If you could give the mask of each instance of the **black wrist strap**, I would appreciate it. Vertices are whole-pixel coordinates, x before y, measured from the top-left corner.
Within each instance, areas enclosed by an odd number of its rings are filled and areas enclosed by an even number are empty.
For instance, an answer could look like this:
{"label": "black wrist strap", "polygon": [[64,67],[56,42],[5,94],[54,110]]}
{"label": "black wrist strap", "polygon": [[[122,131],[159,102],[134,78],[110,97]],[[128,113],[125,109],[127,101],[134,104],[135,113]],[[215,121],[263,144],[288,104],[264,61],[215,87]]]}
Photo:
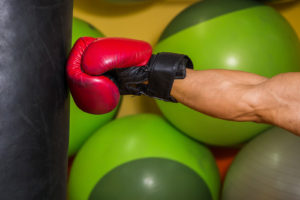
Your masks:
{"label": "black wrist strap", "polygon": [[186,68],[190,68],[193,69],[193,65],[192,62],[188,56],[180,54],[168,53],[158,53],[160,54],[153,55],[149,61],[148,65],[150,69],[148,83],[146,91],[146,95],[160,99],[166,101],[177,102],[176,99],[171,96],[170,93],[173,85],[174,79],[181,79],[185,78],[186,74]]}

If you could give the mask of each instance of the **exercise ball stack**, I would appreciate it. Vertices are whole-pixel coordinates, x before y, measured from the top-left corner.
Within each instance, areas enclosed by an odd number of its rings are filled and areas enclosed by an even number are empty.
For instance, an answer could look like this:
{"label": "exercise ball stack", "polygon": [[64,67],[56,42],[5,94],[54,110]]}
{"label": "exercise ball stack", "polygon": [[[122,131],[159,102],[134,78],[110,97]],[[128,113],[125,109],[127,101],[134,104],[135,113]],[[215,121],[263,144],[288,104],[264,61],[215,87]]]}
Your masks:
{"label": "exercise ball stack", "polygon": [[[221,69],[240,70],[255,73],[263,76],[270,77],[283,72],[292,72],[299,71],[300,61],[300,48],[299,41],[295,32],[284,18],[272,8],[254,0],[207,0],[197,3],[187,8],[181,13],[170,23],[161,36],[155,49],[155,52],[170,52],[181,53],[189,55],[193,61],[196,70],[217,69]],[[166,118],[175,126],[186,134],[202,142],[213,145],[224,146],[230,146],[244,142],[271,126],[264,124],[232,122],[213,118],[199,113],[183,105],[170,103],[161,101],[157,101],[158,105]]]}
{"label": "exercise ball stack", "polygon": [[298,159],[300,152],[300,137],[279,128],[272,128],[255,138],[240,151],[230,168],[225,180],[223,191],[222,200],[286,200],[300,200],[300,174],[299,170],[300,166],[300,160]]}
{"label": "exercise ball stack", "polygon": [[[116,108],[111,112],[106,114],[100,115],[94,115],[86,113],[80,110],[76,105],[71,95],[70,102],[70,131],[69,146],[68,155],[71,156],[75,154],[90,135],[92,134],[99,128],[111,120],[112,120],[115,115],[118,108]],[[73,17],[72,45],[81,37],[86,36],[98,38],[105,36],[94,27],[90,24],[87,23],[82,20]]]}
{"label": "exercise ball stack", "polygon": [[99,129],[84,145],[75,158],[71,172],[69,186],[69,192],[70,200],[131,200],[135,199],[160,200],[197,200],[201,199],[206,200],[217,200],[219,193],[219,176],[216,164],[212,155],[206,147],[186,137],[171,126],[162,118],[158,116],[150,114],[142,114],[121,118],[113,121]]}
{"label": "exercise ball stack", "polygon": [[[90,115],[79,110],[72,99],[70,109],[70,138],[69,155],[73,162],[70,171],[68,187],[68,200],[205,200],[251,200],[272,200],[299,199],[299,163],[297,158],[299,138],[281,129],[265,124],[230,122],[209,117],[192,110],[178,103],[170,103],[157,100],[162,116],[143,113],[150,109],[139,108],[149,104],[129,105],[133,98],[125,96],[126,100],[121,106],[117,119],[113,119],[117,111],[103,115]],[[163,52],[183,53],[192,58],[196,70],[219,69],[242,70],[268,77],[281,73],[300,70],[300,44],[296,33],[286,20],[268,4],[276,8],[281,6],[286,18],[295,20],[299,14],[294,9],[286,9],[291,5],[299,6],[298,2],[285,4],[285,0],[205,0],[196,2],[164,0],[160,1],[144,0],[77,0],[75,4],[75,15],[89,22],[74,18],[72,43],[81,36],[104,37],[102,33],[88,23],[98,26],[109,37],[124,37],[149,41],[154,48],[154,53]],[[156,26],[166,19],[170,19],[177,15],[170,23],[161,26],[161,36]],[[178,10],[171,15],[166,14],[174,8]],[[175,5],[183,5],[180,10]],[[97,10],[97,5],[104,5]]]}

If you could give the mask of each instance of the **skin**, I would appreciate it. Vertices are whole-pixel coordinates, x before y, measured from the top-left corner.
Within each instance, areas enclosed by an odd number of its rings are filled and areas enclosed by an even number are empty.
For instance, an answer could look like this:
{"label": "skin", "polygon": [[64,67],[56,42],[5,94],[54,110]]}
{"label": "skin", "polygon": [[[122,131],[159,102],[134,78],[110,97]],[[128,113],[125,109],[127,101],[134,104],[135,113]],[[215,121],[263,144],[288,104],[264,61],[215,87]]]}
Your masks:
{"label": "skin", "polygon": [[240,71],[224,70],[208,70],[198,71],[187,69],[187,74],[185,79],[179,79],[175,80],[170,94],[179,102],[193,109],[213,117],[234,121],[250,121],[260,123],[268,123],[285,129],[300,136],[300,73],[294,72],[280,74],[271,78],[264,77],[254,74]]}

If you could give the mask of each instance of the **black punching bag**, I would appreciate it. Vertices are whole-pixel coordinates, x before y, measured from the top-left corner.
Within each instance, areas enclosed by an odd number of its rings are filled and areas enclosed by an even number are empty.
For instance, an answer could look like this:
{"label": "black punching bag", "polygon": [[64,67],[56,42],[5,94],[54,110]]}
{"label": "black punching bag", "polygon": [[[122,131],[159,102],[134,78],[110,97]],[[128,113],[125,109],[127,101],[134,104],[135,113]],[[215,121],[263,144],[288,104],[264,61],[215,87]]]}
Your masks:
{"label": "black punching bag", "polygon": [[66,200],[66,179],[69,111],[68,104],[68,91],[65,79],[65,65],[70,47],[72,11],[72,0],[0,0],[0,200]]}

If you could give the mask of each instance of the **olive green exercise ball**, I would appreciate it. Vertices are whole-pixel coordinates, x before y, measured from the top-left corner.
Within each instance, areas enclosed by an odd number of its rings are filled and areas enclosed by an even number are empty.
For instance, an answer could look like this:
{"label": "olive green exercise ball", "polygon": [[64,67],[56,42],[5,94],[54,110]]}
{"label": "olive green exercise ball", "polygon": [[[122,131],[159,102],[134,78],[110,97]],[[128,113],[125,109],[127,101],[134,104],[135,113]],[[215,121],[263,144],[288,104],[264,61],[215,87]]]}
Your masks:
{"label": "olive green exercise ball", "polygon": [[99,129],[83,146],[78,153],[75,159],[71,170],[68,189],[70,200],[163,200],[218,200],[220,183],[220,179],[215,161],[209,150],[204,146],[185,136],[176,130],[162,118],[158,116],[150,114],[140,114],[117,119]]}
{"label": "olive green exercise ball", "polygon": [[[167,52],[182,53],[190,56],[194,64],[195,70],[220,69],[241,70],[258,74],[263,76],[270,77],[280,73],[299,71],[300,67],[300,48],[299,41],[295,32],[284,18],[272,8],[254,0],[204,0],[189,7],[177,16],[167,27],[156,45],[155,52]],[[246,122],[234,122],[213,118],[199,113],[181,104],[176,104],[157,100],[158,105],[165,117],[175,126],[183,132],[192,137],[207,144],[222,146],[228,146],[238,144],[248,140],[262,131],[269,127],[269,125]]]}
{"label": "olive green exercise ball", "polygon": [[[101,115],[94,115],[86,113],[80,110],[76,105],[72,97],[70,97],[70,129],[69,144],[68,155],[70,156],[75,154],[79,149],[88,137],[99,128],[111,120],[115,116],[117,108],[113,111],[109,113]],[[96,29],[91,25],[77,18],[73,18],[72,44],[74,44],[78,38],[85,36],[98,37],[103,37],[103,34]]]}
{"label": "olive green exercise ball", "polygon": [[299,173],[300,165],[299,155],[300,153],[300,137],[282,129],[276,127],[271,129],[256,137],[239,152],[232,164],[226,176],[223,189],[222,200],[300,200],[300,171]]}

